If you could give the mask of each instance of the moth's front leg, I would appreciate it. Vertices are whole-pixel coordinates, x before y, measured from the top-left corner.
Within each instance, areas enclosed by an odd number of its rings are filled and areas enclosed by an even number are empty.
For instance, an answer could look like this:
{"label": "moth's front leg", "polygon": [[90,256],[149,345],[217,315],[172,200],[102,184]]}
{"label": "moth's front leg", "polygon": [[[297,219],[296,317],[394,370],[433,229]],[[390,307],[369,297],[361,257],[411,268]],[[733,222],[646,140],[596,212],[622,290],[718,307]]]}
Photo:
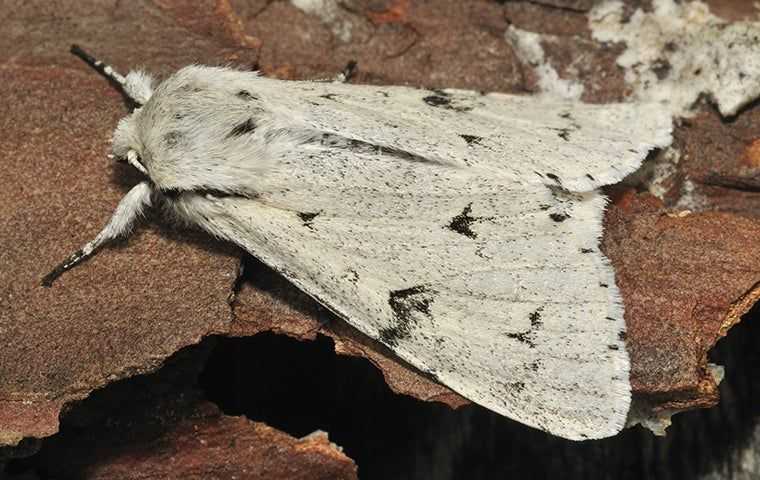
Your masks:
{"label": "moth's front leg", "polygon": [[243,283],[245,280],[245,266],[246,260],[245,253],[242,252],[238,260],[238,264],[236,268],[233,281],[230,287],[230,292],[227,298],[227,302],[233,311],[238,302],[238,296],[241,290]]}
{"label": "moth's front leg", "polygon": [[349,61],[341,72],[334,77],[333,82],[338,83],[345,83],[351,80],[355,74],[357,69],[357,62],[353,60]]}
{"label": "moth's front leg", "polygon": [[96,237],[70,256],[56,267],[42,279],[41,284],[46,287],[50,287],[55,279],[90,256],[101,246],[107,242],[119,237],[128,235],[131,231],[135,220],[142,214],[144,207],[150,206],[151,202],[152,187],[148,181],[143,181],[135,186],[122,198],[107,225],[100,231]]}
{"label": "moth's front leg", "polygon": [[330,79],[316,79],[311,81],[321,83],[346,83],[352,79],[356,72],[357,68],[357,62],[351,59],[346,65],[342,70],[342,71]]}

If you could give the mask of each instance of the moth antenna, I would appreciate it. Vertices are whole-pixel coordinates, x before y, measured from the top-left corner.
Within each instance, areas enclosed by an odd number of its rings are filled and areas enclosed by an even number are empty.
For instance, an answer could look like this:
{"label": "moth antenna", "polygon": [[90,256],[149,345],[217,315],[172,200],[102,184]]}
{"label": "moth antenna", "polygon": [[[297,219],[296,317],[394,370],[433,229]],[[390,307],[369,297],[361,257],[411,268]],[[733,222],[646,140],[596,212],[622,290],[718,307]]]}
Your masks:
{"label": "moth antenna", "polygon": [[141,107],[143,103],[132,95],[130,94],[127,82],[126,77],[117,72],[114,68],[91,55],[84,50],[77,44],[72,44],[70,48],[70,52],[81,59],[90,66],[106,78],[113,84],[118,87],[121,92],[128,100],[132,109]]}
{"label": "moth antenna", "polygon": [[109,65],[97,59],[89,54],[76,44],[71,45],[70,52],[78,57],[97,71],[109,79],[116,83],[123,89],[126,84],[126,79]]}

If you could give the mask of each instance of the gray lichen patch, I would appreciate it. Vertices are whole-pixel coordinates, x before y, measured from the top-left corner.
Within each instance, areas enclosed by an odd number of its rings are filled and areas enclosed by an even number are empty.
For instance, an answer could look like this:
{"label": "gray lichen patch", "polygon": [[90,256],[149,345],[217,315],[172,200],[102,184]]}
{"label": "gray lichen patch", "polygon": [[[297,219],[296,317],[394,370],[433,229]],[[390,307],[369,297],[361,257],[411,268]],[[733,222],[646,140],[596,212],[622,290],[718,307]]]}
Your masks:
{"label": "gray lichen patch", "polygon": [[709,95],[724,116],[731,116],[760,95],[760,58],[757,47],[760,39],[760,22],[741,22],[729,23],[713,15],[706,4],[698,1],[677,4],[674,0],[654,0],[651,13],[639,9],[626,19],[622,2],[614,0],[601,3],[589,13],[589,24],[594,39],[605,42],[624,42],[627,48],[617,59],[617,64],[625,70],[625,79],[633,88],[636,100],[660,102],[670,105],[674,115],[687,116],[690,108],[702,94]]}

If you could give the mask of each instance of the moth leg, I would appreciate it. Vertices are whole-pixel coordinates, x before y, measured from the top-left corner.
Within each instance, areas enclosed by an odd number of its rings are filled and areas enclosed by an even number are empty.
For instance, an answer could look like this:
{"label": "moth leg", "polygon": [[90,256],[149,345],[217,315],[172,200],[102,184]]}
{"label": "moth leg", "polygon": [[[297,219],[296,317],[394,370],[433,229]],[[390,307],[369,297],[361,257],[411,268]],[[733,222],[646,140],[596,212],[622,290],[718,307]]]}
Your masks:
{"label": "moth leg", "polygon": [[310,335],[322,331],[325,327],[329,327],[332,322],[334,314],[324,307],[321,304],[317,303],[315,313],[317,326],[309,329],[306,333]]}
{"label": "moth leg", "polygon": [[351,59],[346,65],[342,71],[338,74],[337,74],[333,80],[334,83],[345,83],[349,81],[355,75],[357,68],[357,62]]}
{"label": "moth leg", "polygon": [[230,288],[230,292],[227,299],[227,302],[234,312],[234,308],[238,302],[238,295],[242,287],[242,285],[245,279],[246,265],[246,254],[244,252],[240,257],[235,273],[235,277]]}
{"label": "moth leg", "polygon": [[70,256],[56,267],[42,279],[41,284],[45,287],[50,287],[55,279],[90,256],[105,243],[121,236],[126,236],[131,232],[134,222],[142,213],[145,206],[150,206],[152,189],[149,182],[143,181],[132,188],[120,201],[107,225],[100,231],[96,237]]}
{"label": "moth leg", "polygon": [[312,81],[319,83],[345,83],[351,79],[355,75],[357,68],[357,62],[351,59],[346,65],[341,72],[331,79],[317,79]]}

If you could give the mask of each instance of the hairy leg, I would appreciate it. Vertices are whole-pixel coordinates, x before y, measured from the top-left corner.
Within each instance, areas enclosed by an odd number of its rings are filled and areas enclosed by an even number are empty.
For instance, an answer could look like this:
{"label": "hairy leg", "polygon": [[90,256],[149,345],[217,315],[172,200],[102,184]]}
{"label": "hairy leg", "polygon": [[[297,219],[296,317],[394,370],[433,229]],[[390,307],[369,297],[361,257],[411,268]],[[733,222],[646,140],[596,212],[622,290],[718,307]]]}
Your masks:
{"label": "hairy leg", "polygon": [[90,256],[100,247],[107,242],[121,236],[127,236],[131,231],[135,221],[142,213],[145,206],[150,206],[152,190],[149,182],[143,181],[135,186],[122,198],[108,223],[94,239],[72,254],[43,278],[41,282],[43,286],[50,287],[55,279]]}

